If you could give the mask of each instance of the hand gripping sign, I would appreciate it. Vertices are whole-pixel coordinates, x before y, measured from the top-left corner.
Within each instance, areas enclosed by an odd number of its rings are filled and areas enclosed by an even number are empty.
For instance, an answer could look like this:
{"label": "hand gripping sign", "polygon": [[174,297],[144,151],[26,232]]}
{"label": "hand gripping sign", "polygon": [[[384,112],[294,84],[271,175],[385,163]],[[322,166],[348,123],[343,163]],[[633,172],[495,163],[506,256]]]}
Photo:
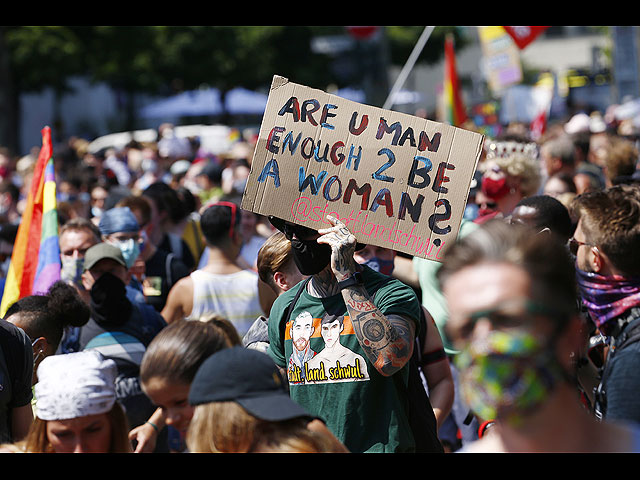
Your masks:
{"label": "hand gripping sign", "polygon": [[358,103],[315,89],[296,84],[283,77],[274,76],[241,206],[245,209],[266,216],[270,215],[317,230],[331,226],[325,216],[331,215],[343,222],[361,243],[375,245],[433,260],[440,260],[445,249],[455,241],[466,204],[471,180],[481,153],[484,136],[474,132],[413,116]]}

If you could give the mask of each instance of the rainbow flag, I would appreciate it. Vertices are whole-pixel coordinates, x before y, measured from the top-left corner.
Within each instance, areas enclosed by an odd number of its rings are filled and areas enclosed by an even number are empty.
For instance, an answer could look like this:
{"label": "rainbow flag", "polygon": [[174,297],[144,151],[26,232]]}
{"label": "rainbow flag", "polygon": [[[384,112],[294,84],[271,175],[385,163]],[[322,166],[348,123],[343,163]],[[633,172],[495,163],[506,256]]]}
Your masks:
{"label": "rainbow flag", "polygon": [[467,120],[466,109],[462,100],[456,67],[453,37],[449,34],[445,39],[445,56],[443,93],[445,120],[453,126],[459,126]]}
{"label": "rainbow flag", "polygon": [[60,250],[58,240],[58,224],[56,194],[56,189],[50,127],[45,127],[42,131],[43,144],[39,154],[26,204],[17,233],[0,307],[0,316],[4,317],[8,307],[21,298],[34,294],[45,293],[54,282],[60,279]]}

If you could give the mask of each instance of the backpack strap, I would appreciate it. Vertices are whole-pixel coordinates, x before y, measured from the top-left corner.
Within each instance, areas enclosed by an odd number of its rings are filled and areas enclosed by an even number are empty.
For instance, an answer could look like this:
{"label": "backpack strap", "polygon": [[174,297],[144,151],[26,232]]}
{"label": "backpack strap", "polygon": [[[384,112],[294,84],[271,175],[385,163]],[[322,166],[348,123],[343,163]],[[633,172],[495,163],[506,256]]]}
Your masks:
{"label": "backpack strap", "polygon": [[622,349],[630,344],[634,343],[640,339],[640,321],[635,323],[631,328],[623,330],[620,336],[616,339],[615,346],[615,350],[619,350]]}
{"label": "backpack strap", "polygon": [[171,266],[174,255],[173,253],[168,253],[165,264],[166,275],[167,283],[170,289],[173,284],[173,281],[172,270]]}
{"label": "backpack strap", "polygon": [[607,394],[604,386],[610,373],[611,364],[610,360],[617,352],[630,345],[640,340],[640,309],[633,308],[626,320],[626,326],[613,342],[608,352],[604,367],[602,367],[602,371],[598,385],[594,389],[594,412],[597,418],[603,418],[607,407]]}
{"label": "backpack strap", "polygon": [[182,238],[176,234],[170,233],[168,236],[171,249],[171,252],[175,253],[178,258],[182,258],[183,249]]}

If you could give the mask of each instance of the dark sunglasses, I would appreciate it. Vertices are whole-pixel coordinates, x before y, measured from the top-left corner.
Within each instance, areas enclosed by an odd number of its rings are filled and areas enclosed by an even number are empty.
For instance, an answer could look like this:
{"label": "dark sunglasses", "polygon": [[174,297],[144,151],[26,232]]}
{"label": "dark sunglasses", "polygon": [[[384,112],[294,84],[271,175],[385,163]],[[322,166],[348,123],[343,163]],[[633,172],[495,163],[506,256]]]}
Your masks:
{"label": "dark sunglasses", "polygon": [[569,249],[572,254],[572,255],[577,256],[577,253],[580,246],[593,246],[589,244],[584,242],[579,241],[572,237],[568,240],[567,244]]}

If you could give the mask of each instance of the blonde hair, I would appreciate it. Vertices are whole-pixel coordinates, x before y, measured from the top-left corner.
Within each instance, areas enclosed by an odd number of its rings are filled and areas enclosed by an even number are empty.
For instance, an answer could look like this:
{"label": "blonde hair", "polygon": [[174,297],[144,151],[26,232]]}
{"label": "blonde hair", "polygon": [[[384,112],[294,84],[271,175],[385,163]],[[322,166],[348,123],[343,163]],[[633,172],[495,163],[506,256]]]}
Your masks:
{"label": "blonde hair", "polygon": [[535,195],[541,184],[541,177],[540,166],[537,158],[521,153],[516,153],[511,155],[503,157],[497,156],[490,160],[494,162],[508,175],[520,179],[520,189],[524,197]]}
{"label": "blonde hair", "polygon": [[265,453],[269,452],[294,453],[346,453],[346,449],[329,431],[326,426],[310,428],[310,417],[298,417],[286,420],[273,422],[260,419],[253,416],[237,403],[232,401],[222,401],[203,404],[196,406],[188,431],[186,441],[189,451],[193,453]]}
{"label": "blonde hair", "polygon": [[345,452],[345,450],[336,448],[336,442],[326,435],[321,432],[309,429],[307,425],[297,422],[284,425],[265,424],[257,429],[254,441],[248,453],[334,453]]}
{"label": "blonde hair", "polygon": [[252,416],[237,403],[230,401],[224,402],[212,402],[196,406],[188,431],[186,440],[189,451],[195,453],[247,453],[254,441],[254,433],[258,425],[264,421]]}

